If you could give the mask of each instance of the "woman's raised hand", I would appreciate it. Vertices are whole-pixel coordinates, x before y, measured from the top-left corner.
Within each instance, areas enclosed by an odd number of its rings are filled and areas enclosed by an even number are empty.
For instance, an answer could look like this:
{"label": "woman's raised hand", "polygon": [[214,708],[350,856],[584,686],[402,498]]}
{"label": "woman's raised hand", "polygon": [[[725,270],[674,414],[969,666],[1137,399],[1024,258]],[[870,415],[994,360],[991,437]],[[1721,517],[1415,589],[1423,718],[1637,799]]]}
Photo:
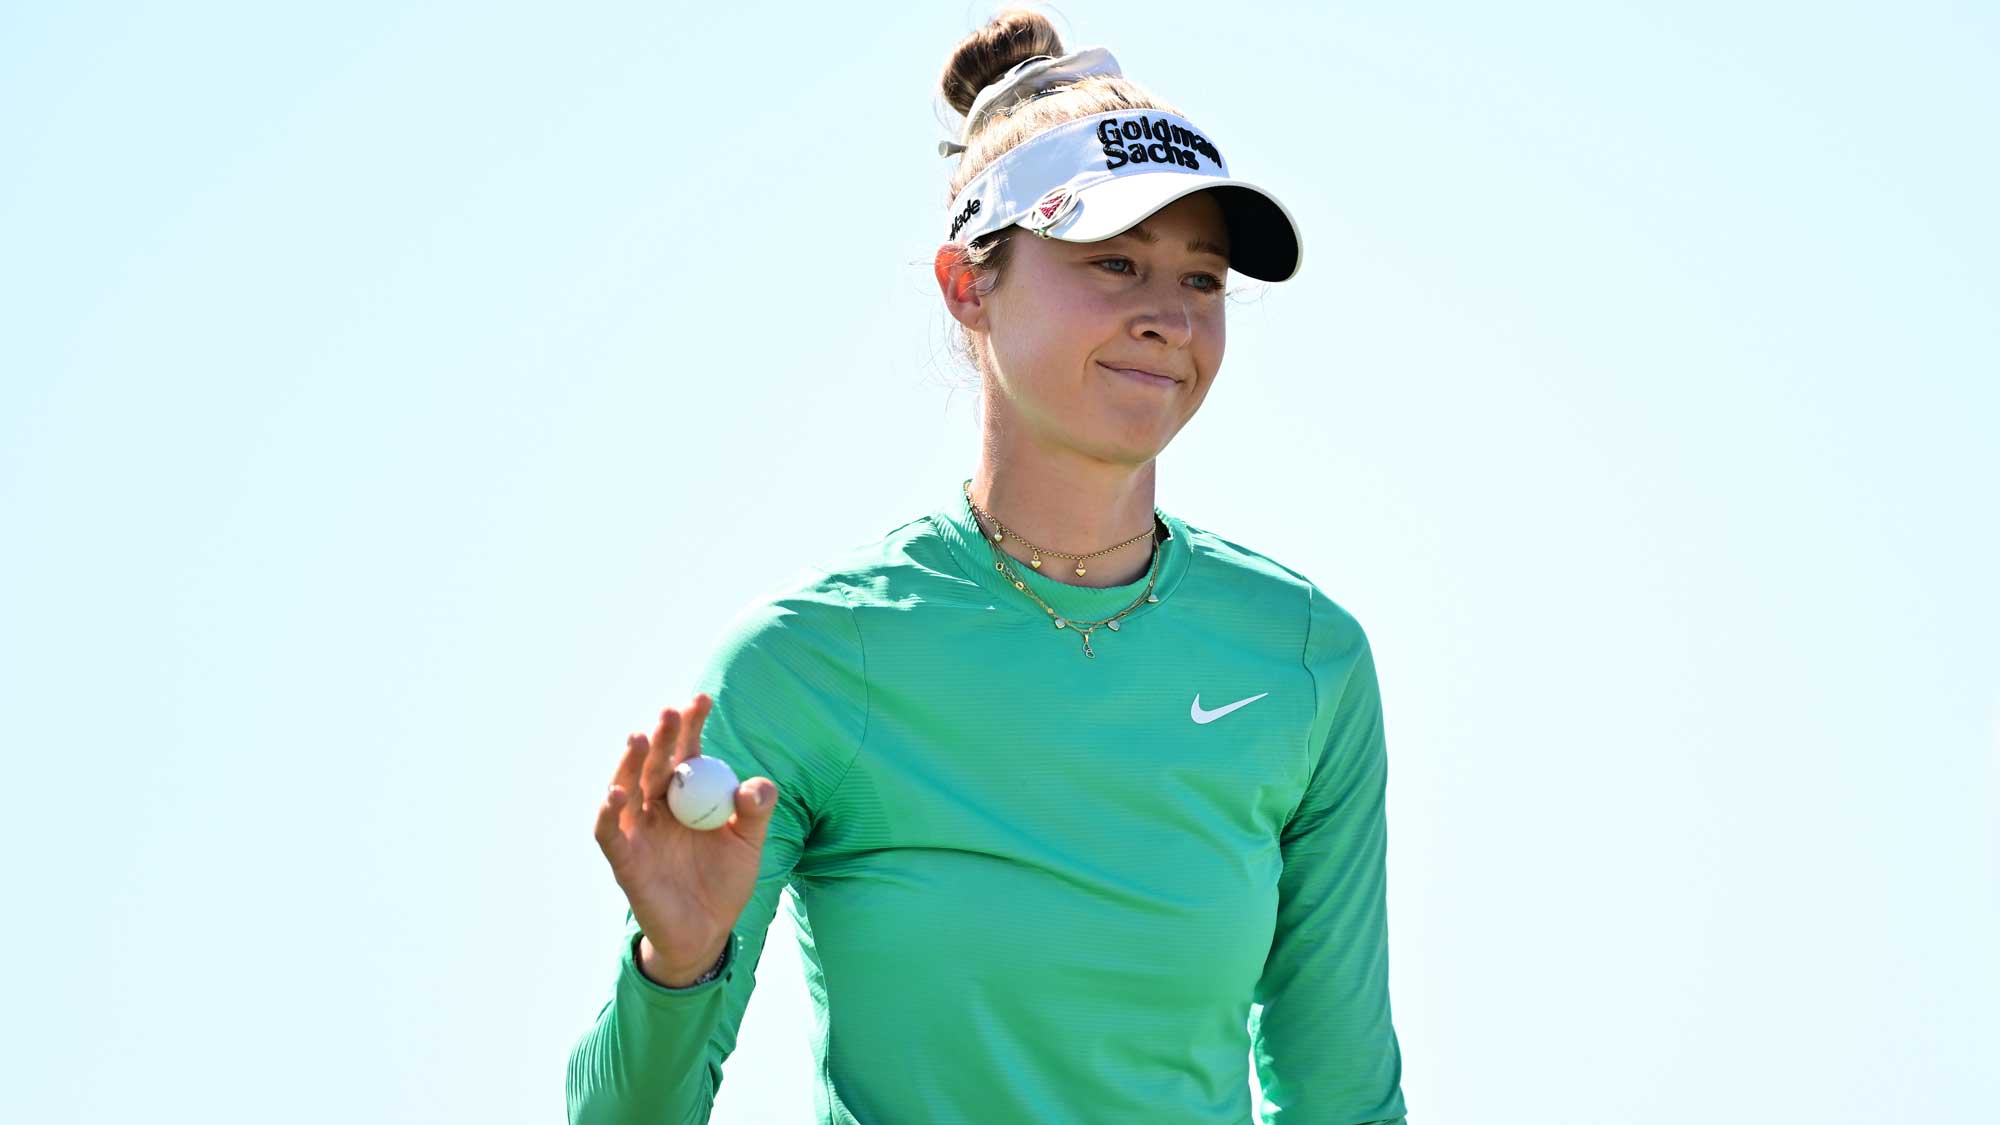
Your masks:
{"label": "woman's raised hand", "polygon": [[735,815],[720,827],[707,831],[688,828],[669,811],[666,787],[678,763],[700,755],[700,729],[713,704],[704,692],[686,710],[664,709],[653,735],[631,734],[596,820],[594,834],[645,936],[640,962],[648,977],[670,987],[685,986],[715,963],[754,890],[762,849],[779,791],[775,782],[762,776],[741,781],[735,795]]}

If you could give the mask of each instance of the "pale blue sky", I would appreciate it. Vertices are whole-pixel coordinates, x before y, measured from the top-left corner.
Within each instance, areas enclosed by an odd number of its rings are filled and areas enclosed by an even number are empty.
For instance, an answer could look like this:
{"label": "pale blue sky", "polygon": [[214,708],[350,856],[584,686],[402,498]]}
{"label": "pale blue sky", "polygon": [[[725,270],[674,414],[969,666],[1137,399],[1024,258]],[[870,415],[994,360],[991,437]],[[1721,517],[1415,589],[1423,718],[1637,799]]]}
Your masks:
{"label": "pale blue sky", "polygon": [[[45,1122],[559,1121],[566,1053],[609,994],[624,906],[589,828],[624,735],[685,695],[722,622],[800,564],[924,513],[972,467],[977,433],[927,264],[946,220],[936,79],[948,49],[993,6],[9,4],[0,34],[0,731],[6,745],[5,1120]],[[1237,173],[1280,194],[1305,231],[1304,270],[1288,284],[1241,286],[1220,381],[1160,463],[1160,506],[1310,575],[1369,629],[1382,679],[1390,753],[1392,995],[1413,1122],[1972,1121],[1999,1100],[2000,506],[1998,15],[1975,3],[1104,4],[1071,0],[1056,15],[1071,46],[1099,44],[1221,140]],[[808,1004],[781,913],[714,1120],[809,1120]]]}

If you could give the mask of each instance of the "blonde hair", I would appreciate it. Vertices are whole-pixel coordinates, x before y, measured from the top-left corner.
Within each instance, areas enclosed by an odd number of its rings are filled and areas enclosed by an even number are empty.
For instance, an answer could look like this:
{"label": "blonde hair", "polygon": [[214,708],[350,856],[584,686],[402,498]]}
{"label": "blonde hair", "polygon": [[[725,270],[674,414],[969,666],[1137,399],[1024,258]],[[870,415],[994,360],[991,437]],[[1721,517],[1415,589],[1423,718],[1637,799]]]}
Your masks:
{"label": "blonde hair", "polygon": [[[995,160],[1019,144],[1057,124],[1094,114],[1124,110],[1155,110],[1181,115],[1180,111],[1125,76],[1091,75],[1051,93],[993,113],[969,140],[951,176],[943,202],[947,206],[963,187]],[[940,79],[940,93],[945,102],[960,115],[968,114],[980,91],[1016,65],[1037,56],[1060,57],[1068,52],[1048,18],[1028,8],[1007,8],[960,41],[948,59]],[[1011,227],[976,238],[964,251],[964,260],[973,269],[980,293],[992,292],[1006,268]],[[961,325],[959,335],[967,360],[972,360],[971,333]]]}

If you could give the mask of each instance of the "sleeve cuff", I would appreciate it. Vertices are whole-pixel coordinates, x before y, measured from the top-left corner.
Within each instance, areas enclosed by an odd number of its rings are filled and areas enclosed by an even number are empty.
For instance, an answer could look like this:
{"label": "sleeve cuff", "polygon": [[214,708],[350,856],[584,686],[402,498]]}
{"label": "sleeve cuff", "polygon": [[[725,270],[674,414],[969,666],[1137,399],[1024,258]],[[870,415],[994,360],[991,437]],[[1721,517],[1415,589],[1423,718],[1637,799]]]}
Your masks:
{"label": "sleeve cuff", "polygon": [[715,977],[703,983],[684,988],[672,988],[659,983],[646,976],[639,966],[639,945],[644,932],[635,930],[626,941],[621,958],[621,975],[629,977],[631,982],[643,992],[661,998],[698,997],[727,983],[732,977],[740,938],[733,929],[722,955],[722,969]]}

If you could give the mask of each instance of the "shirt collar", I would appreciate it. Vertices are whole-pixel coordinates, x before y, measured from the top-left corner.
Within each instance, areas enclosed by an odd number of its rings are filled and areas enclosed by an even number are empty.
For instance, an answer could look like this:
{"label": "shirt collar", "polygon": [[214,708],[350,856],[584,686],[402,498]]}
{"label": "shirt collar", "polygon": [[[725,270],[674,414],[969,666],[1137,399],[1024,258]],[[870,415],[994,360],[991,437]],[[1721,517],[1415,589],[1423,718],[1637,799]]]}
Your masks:
{"label": "shirt collar", "polygon": [[[1048,613],[995,566],[993,552],[999,545],[991,543],[973,514],[964,491],[970,477],[954,482],[931,518],[966,575],[990,590],[1000,603],[1045,618]],[[1146,589],[1148,578],[1143,571],[1132,583],[1110,587],[1086,587],[1063,582],[1010,557],[1008,566],[1058,614],[1089,622],[1110,617],[1136,601]],[[1156,545],[1161,554],[1152,593],[1160,601],[1142,604],[1121,620],[1133,620],[1162,607],[1187,570],[1191,557],[1186,524],[1156,506],[1155,511],[1167,528],[1167,538]],[[1073,566],[1071,559],[1044,558],[1044,567]]]}

